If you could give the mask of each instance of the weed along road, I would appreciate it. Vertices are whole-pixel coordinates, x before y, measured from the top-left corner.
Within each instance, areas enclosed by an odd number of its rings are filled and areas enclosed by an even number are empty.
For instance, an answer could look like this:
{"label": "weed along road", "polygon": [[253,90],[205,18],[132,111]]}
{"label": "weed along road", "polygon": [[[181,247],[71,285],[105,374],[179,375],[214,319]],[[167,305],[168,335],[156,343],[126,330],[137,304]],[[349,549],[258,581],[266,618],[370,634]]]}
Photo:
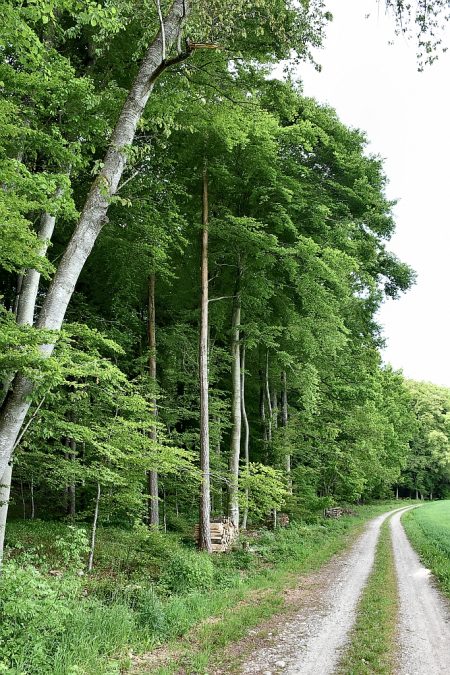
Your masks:
{"label": "weed along road", "polygon": [[[429,572],[420,562],[407,539],[400,520],[403,513],[413,507],[408,507],[389,512],[372,520],[350,550],[336,557],[317,572],[304,579],[299,590],[299,611],[270,636],[270,640],[248,658],[241,668],[242,673],[266,675],[280,673],[307,675],[326,675],[336,673],[347,675],[351,672],[389,672],[404,675],[439,675],[450,672],[450,616],[447,602],[434,586]],[[354,638],[353,628],[365,605],[358,606],[360,599],[371,576],[378,551],[377,546],[382,525],[391,516],[390,528],[394,552],[388,545],[388,553],[394,574],[394,622],[397,615],[397,632],[394,624],[389,648],[392,653],[391,667],[367,667],[362,654],[356,654],[363,669],[353,669],[357,663],[351,665],[343,658]],[[369,618],[376,642],[379,614],[374,611],[373,622]],[[395,582],[398,588],[398,605],[395,590]],[[383,586],[377,595],[383,595]]]}

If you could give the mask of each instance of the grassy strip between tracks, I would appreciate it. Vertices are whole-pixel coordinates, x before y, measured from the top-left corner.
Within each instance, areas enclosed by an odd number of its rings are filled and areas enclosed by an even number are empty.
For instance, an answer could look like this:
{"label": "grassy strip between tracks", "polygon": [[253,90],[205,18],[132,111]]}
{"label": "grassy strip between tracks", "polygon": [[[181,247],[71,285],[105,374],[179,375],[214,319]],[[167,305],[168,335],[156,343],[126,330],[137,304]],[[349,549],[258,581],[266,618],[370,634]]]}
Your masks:
{"label": "grassy strip between tracks", "polygon": [[418,553],[422,561],[435,575],[443,592],[450,598],[450,500],[427,503],[419,509],[415,509],[405,514],[402,519],[403,526],[412,545]]}
{"label": "grassy strip between tracks", "polygon": [[243,645],[242,650],[235,644],[247,635],[248,631],[274,615],[293,610],[285,602],[283,590],[296,587],[299,575],[318,569],[334,555],[349,546],[361,531],[364,524],[368,519],[397,506],[398,503],[380,504],[359,508],[357,516],[330,523],[320,529],[305,527],[301,539],[283,562],[278,559],[276,565],[255,576],[248,584],[238,603],[233,606],[228,605],[224,611],[197,625],[183,638],[164,647],[160,654],[156,652],[133,659],[132,673],[152,673],[160,675],[182,672],[194,673],[219,672],[233,673],[239,671],[239,662],[248,654],[249,644]]}
{"label": "grassy strip between tracks", "polygon": [[377,674],[388,675],[395,672],[396,634],[398,607],[397,583],[392,545],[388,520],[382,526],[376,552],[374,566],[358,605],[356,621],[350,636],[350,641],[337,670],[340,675],[362,675]]}

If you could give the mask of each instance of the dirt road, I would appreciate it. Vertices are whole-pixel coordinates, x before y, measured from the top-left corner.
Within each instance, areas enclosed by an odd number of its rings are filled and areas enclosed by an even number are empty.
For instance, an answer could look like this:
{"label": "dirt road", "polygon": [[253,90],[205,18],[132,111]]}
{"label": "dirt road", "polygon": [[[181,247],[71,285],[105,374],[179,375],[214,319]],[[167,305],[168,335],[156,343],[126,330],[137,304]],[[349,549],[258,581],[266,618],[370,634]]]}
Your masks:
{"label": "dirt road", "polygon": [[399,630],[399,675],[439,675],[450,672],[450,626],[447,604],[431,583],[429,572],[422,566],[407,539],[399,519],[407,508],[403,508],[378,517],[370,522],[366,530],[348,552],[337,557],[313,575],[313,583],[305,586],[305,594],[299,593],[299,611],[292,619],[269,634],[269,642],[252,654],[242,666],[241,673],[269,675],[282,672],[291,675],[330,675],[335,671],[355,618],[357,604],[372,567],[380,528],[385,519],[394,513],[391,523],[398,580],[401,610]]}
{"label": "dirt road", "polygon": [[410,545],[400,521],[400,514],[395,514],[391,521],[391,527],[398,581],[400,604],[399,631],[399,675],[441,675],[450,673],[450,615],[448,605],[434,585],[429,571],[421,563],[417,555]]}

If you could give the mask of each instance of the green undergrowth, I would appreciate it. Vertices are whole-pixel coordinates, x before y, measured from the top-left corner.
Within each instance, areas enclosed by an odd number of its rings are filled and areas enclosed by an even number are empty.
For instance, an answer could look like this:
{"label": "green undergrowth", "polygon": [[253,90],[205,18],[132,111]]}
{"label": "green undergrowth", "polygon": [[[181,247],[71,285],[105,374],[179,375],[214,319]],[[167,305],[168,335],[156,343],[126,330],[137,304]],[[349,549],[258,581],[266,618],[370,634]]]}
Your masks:
{"label": "green undergrowth", "polygon": [[396,573],[389,524],[386,520],[382,525],[376,551],[374,566],[358,604],[356,621],[350,635],[350,640],[338,668],[339,675],[389,675],[395,672],[396,628],[397,623],[398,603]]}
{"label": "green undergrowth", "polygon": [[309,524],[297,523],[277,532],[263,531],[248,537],[248,548],[241,546],[231,553],[211,556],[197,551],[179,535],[165,534],[140,527],[130,530],[103,527],[99,532],[94,575],[84,574],[87,532],[82,527],[43,521],[12,522],[7,533],[8,553],[0,583],[0,674],[110,675],[130,668],[130,653],[145,653],[164,643],[183,642],[179,639],[188,635],[182,657],[189,664],[190,672],[203,672],[211,656],[244,634],[247,629],[282,609],[281,589],[295,583],[295,575],[318,567],[346,545],[368,518],[393,507],[391,503],[380,504],[358,507],[356,515]]}
{"label": "green undergrowth", "polygon": [[416,549],[425,565],[430,568],[438,580],[440,586],[445,594],[450,598],[450,501],[439,501],[426,504],[420,508],[408,512],[403,516],[402,521],[408,537],[412,545]]}

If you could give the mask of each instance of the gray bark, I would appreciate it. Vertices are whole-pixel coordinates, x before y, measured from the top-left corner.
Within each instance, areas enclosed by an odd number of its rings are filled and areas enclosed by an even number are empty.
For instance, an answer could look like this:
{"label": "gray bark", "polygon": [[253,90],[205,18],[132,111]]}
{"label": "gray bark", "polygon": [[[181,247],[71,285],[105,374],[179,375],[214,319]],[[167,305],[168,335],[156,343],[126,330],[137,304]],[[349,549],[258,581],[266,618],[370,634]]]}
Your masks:
{"label": "gray bark", "polygon": [[[243,441],[244,459],[247,470],[249,466],[249,425],[245,402],[245,357],[246,353],[245,344],[243,342],[241,354],[241,410],[243,426],[244,428]],[[244,531],[247,527],[248,515],[248,507],[249,495],[248,488],[246,488],[245,495],[245,504],[241,527]]]}
{"label": "gray bark", "polygon": [[101,495],[101,488],[100,483],[97,483],[97,492],[95,506],[93,522],[91,534],[91,538],[89,555],[88,564],[88,572],[92,572],[93,566],[95,548],[97,528],[98,519],[99,511],[99,506]]}
{"label": "gray bark", "polygon": [[[51,284],[37,322],[38,328],[60,330],[70,300],[80,273],[105,222],[111,198],[116,192],[126,163],[127,149],[133,142],[136,130],[157,77],[169,66],[186,58],[187,54],[165,62],[162,59],[162,36],[160,30],[148,49],[118,119],[99,175],[92,184],[77,225]],[[15,443],[30,405],[30,397],[33,391],[33,383],[22,375],[18,374],[0,412],[0,477],[4,474]],[[165,42],[168,50],[176,42],[191,4],[189,0],[174,0],[164,21]],[[43,356],[50,356],[55,344],[48,344],[41,347]]]}
{"label": "gray bark", "polygon": [[34,489],[34,480],[32,475],[30,483],[30,491],[31,511],[30,518],[33,520],[35,517],[35,510]]}
{"label": "gray bark", "polygon": [[[284,430],[285,436],[284,442],[287,446],[287,436],[286,432],[288,423],[288,408],[287,385],[286,371],[283,369],[281,376],[282,385],[281,396],[281,424]],[[289,452],[286,452],[285,459],[285,469],[287,477],[288,490],[291,495],[292,493],[291,466],[291,456]]]}
{"label": "gray bark", "polygon": [[[156,321],[155,298],[155,275],[154,273],[149,276],[148,301],[148,335],[149,357],[149,375],[156,387]],[[159,502],[158,473],[155,469],[148,472],[148,481],[149,503],[148,514],[150,526],[159,527]],[[152,402],[153,415],[156,423],[157,411],[157,402],[156,397],[153,397]],[[150,437],[156,442],[157,438],[156,426],[150,433]]]}
{"label": "gray bark", "polygon": [[269,380],[269,350],[267,350],[266,355],[265,380],[265,395],[268,415],[267,416],[267,440],[270,444],[272,440],[272,427],[273,413],[271,399],[270,395]]}
{"label": "gray bark", "polygon": [[209,411],[209,389],[208,366],[208,299],[209,295],[208,282],[208,235],[209,215],[208,192],[208,177],[206,160],[203,172],[203,196],[202,219],[201,248],[201,290],[200,313],[199,362],[200,400],[200,462],[201,478],[199,520],[199,538],[198,545],[201,550],[212,552],[210,524],[210,470]]}
{"label": "gray bark", "polygon": [[[68,498],[69,502],[68,505],[69,511],[68,515],[70,515],[73,519],[76,515],[76,487],[74,481],[68,485]],[[74,462],[76,458],[76,450],[77,446],[75,441],[72,438],[69,443],[71,451],[70,456],[70,461]]]}
{"label": "gray bark", "polygon": [[[34,269],[29,269],[23,277],[20,294],[17,307],[17,323],[20,325],[33,325],[36,301],[38,293],[40,278],[40,273]],[[44,213],[41,218],[40,226],[38,237],[42,242],[39,250],[39,254],[42,258],[46,255],[49,243],[53,234],[56,220],[56,216],[52,215],[48,213]],[[57,190],[57,195],[61,194],[61,190]]]}
{"label": "gray bark", "polygon": [[0,574],[2,569],[4,546],[4,542],[9,501],[11,484],[12,468],[12,462],[9,463],[1,481],[0,488]]}
{"label": "gray bark", "polygon": [[239,528],[239,496],[238,492],[239,482],[239,465],[241,438],[242,415],[241,384],[240,343],[241,303],[239,290],[237,290],[233,303],[231,348],[232,364],[232,423],[230,457],[229,506],[229,516],[234,526]]}

